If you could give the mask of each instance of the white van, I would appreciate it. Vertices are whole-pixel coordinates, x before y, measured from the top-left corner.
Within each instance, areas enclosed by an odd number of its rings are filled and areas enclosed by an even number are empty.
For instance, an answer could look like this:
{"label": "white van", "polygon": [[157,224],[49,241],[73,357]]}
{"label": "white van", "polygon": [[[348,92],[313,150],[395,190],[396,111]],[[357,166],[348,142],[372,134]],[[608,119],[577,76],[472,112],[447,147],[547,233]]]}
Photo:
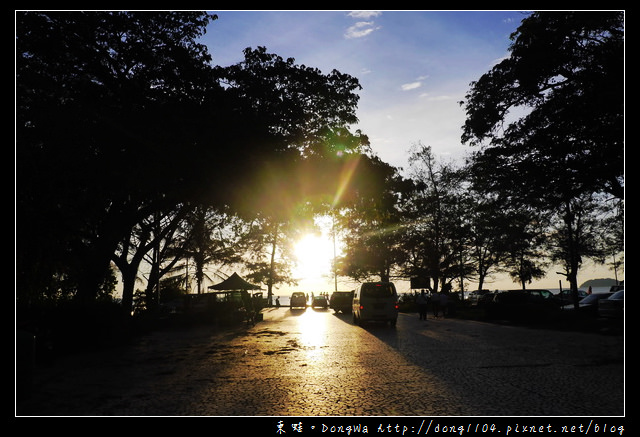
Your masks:
{"label": "white van", "polygon": [[364,322],[375,321],[388,322],[392,326],[396,325],[398,314],[398,295],[394,283],[390,282],[368,282],[362,284],[355,290],[353,300],[352,310],[354,323],[360,325]]}

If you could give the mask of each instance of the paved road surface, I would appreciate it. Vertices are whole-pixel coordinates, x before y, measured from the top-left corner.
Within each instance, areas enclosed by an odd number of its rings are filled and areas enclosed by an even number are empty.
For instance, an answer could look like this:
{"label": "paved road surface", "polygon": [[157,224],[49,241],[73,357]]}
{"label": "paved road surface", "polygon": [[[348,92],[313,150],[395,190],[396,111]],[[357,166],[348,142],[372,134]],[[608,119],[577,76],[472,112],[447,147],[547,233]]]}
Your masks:
{"label": "paved road surface", "polygon": [[265,310],[264,320],[252,327],[221,331],[209,326],[158,331],[137,339],[132,345],[61,358],[53,368],[38,369],[34,392],[30,400],[18,404],[17,416],[503,416],[624,416],[624,336],[551,331],[452,319],[420,321],[417,315],[401,313],[396,329],[383,325],[355,326],[349,315],[335,314],[330,310],[294,310],[284,307]]}

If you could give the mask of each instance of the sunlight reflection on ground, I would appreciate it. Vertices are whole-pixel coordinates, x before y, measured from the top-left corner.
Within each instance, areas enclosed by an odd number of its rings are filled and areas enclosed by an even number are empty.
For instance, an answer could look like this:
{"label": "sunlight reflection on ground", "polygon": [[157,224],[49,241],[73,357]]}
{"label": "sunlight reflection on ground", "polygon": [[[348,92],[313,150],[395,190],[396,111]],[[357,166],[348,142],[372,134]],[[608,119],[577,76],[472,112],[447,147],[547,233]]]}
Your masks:
{"label": "sunlight reflection on ground", "polygon": [[307,357],[310,361],[315,360],[322,359],[322,347],[326,345],[327,327],[327,318],[324,310],[316,310],[309,307],[298,319],[301,334],[300,341],[300,345],[307,353]]}

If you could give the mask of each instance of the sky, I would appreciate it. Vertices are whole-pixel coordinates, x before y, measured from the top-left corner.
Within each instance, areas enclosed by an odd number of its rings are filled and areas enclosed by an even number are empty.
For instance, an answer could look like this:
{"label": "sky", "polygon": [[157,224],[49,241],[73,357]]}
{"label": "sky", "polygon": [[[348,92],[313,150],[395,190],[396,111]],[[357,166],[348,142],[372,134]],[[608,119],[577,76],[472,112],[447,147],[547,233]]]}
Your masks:
{"label": "sky", "polygon": [[[320,69],[326,75],[334,69],[357,78],[362,86],[357,112],[359,123],[350,128],[360,130],[369,137],[373,152],[390,165],[407,170],[409,149],[419,143],[431,147],[437,159],[443,162],[460,162],[472,149],[460,141],[465,117],[463,109],[459,104],[470,88],[471,82],[477,80],[503,58],[509,56],[510,35],[515,32],[526,15],[525,11],[228,11],[209,11],[218,15],[218,19],[211,22],[201,42],[207,45],[215,65],[228,66],[242,61],[244,48],[266,47],[267,51],[285,58],[294,58],[296,63]],[[306,275],[315,279],[302,282],[299,288],[333,291],[333,278],[321,278],[306,268]],[[579,283],[589,279],[615,277],[612,271],[586,264],[579,279]],[[533,283],[529,287],[558,288],[563,277],[555,274],[555,270],[543,280]],[[326,238],[314,247],[307,241],[308,253],[333,253],[333,244]],[[518,288],[511,280],[503,278],[488,284],[486,288]],[[316,257],[301,263],[309,266],[327,264]],[[350,289],[350,284],[342,283],[338,288]],[[409,288],[401,285],[401,292]]]}

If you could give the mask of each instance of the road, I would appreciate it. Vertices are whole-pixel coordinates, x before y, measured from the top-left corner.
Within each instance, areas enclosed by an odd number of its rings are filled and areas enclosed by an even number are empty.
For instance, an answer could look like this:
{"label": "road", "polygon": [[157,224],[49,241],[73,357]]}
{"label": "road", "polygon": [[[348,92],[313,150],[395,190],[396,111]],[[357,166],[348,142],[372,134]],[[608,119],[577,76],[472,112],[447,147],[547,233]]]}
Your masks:
{"label": "road", "polygon": [[534,329],[455,319],[419,320],[417,314],[400,314],[397,327],[373,324],[362,327],[354,325],[350,316],[319,309],[293,310],[283,307],[264,310],[264,320],[251,327],[228,331],[202,326],[196,328],[163,330],[140,337],[132,345],[62,358],[50,369],[39,370],[33,397],[17,406],[16,416],[36,416],[624,416],[624,336]]}

